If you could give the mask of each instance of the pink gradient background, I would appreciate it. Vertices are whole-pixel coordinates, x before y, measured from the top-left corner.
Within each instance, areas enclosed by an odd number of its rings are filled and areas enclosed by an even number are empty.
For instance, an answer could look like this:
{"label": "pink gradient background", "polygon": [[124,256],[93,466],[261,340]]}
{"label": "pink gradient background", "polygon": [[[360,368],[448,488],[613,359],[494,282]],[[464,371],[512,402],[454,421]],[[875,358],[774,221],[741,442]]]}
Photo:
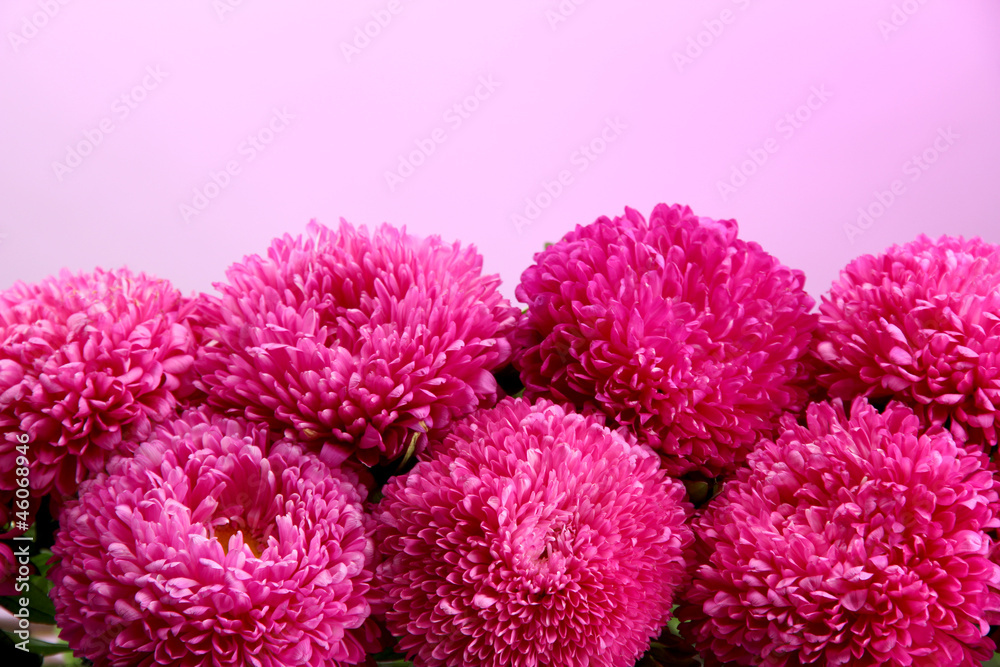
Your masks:
{"label": "pink gradient background", "polygon": [[[171,279],[185,291],[209,289],[229,264],[248,253],[263,252],[272,236],[301,233],[311,217],[332,225],[341,216],[361,225],[389,221],[415,232],[476,243],[509,297],[533,253],[574,226],[632,205],[646,215],[657,201],[688,203],[699,215],[739,220],[743,238],[757,241],[787,264],[806,271],[809,292],[819,296],[849,259],[925,233],[977,235],[1000,244],[1000,4],[994,0],[789,3],[763,0],[696,2],[582,1],[564,21],[550,23],[561,2],[450,3],[396,0],[399,12],[350,62],[341,49],[389,0],[351,2],[245,0],[221,16],[212,0],[163,3],[96,0],[3,0],[0,14],[0,289],[20,280],[35,281],[65,266],[75,270],[126,265]],[[384,175],[438,126],[447,140],[393,192]],[[52,165],[107,116],[115,129],[61,182]],[[203,211],[185,222],[179,209],[233,158],[242,170]],[[574,180],[531,224],[519,231],[511,219],[564,168]],[[850,240],[844,226],[897,178],[906,189],[869,228]],[[717,184],[770,137],[779,149],[735,192],[723,198]],[[277,107],[295,118],[252,162],[238,152],[247,135],[265,127]],[[628,126],[584,172],[573,163],[574,151],[599,135],[608,117]],[[474,92],[480,77],[492,77],[500,86],[456,129],[443,118],[448,108]],[[115,100],[141,82],[147,67],[159,67],[167,76],[125,119],[115,116]],[[903,170],[908,159],[930,147],[943,127],[958,137],[916,181]],[[831,94],[789,138],[775,124],[807,101],[814,86]],[[44,3],[59,9],[31,38],[17,39]],[[700,35],[706,46],[693,62],[678,67],[675,57]],[[916,11],[889,35],[879,28],[904,6]],[[726,9],[732,21],[715,38],[705,31]]]}

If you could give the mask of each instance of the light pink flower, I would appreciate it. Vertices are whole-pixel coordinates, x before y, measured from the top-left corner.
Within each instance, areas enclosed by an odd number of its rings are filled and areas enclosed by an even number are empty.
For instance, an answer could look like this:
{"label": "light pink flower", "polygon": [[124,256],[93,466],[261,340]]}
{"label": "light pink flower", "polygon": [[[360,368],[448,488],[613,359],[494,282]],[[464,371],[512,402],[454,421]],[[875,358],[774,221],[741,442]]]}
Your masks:
{"label": "light pink flower", "polygon": [[[194,340],[185,320],[188,314],[180,293],[166,281],[122,269],[110,271],[98,269],[93,273],[73,275],[67,271],[31,286],[20,282],[0,295],[0,426],[6,435],[0,441],[0,469],[13,470],[21,433],[30,435],[30,491],[37,498],[54,491],[65,496],[75,493],[80,482],[102,470],[110,456],[127,450],[149,435],[154,426],[172,416],[178,401],[193,392]],[[0,494],[8,505],[17,480],[12,474],[0,476]]]}
{"label": "light pink flower", "polygon": [[275,239],[266,258],[251,256],[228,269],[228,283],[216,285],[222,292],[218,325],[205,331],[211,342],[198,366],[211,404],[307,442],[331,442],[370,465],[422,449],[429,433],[445,428],[452,420],[496,399],[498,386],[490,372],[506,363],[512,351],[508,339],[518,312],[497,292],[498,277],[481,275],[482,260],[473,247],[444,244],[436,235],[422,240],[385,224],[370,234],[343,221],[336,231],[311,222],[308,237]]}
{"label": "light pink flower", "polygon": [[587,226],[580,226],[534,257],[536,263],[525,271],[515,294],[530,307],[518,326],[516,363],[529,396],[548,396],[573,403],[579,410],[600,412],[660,453],[672,475],[697,471],[712,477],[736,468],[761,436],[771,433],[782,411],[799,409],[806,401],[804,358],[815,326],[814,301],[803,291],[804,274],[785,267],[755,244],[738,239],[736,221],[699,218],[688,207],[657,205],[648,222],[633,208],[614,220],[604,217]]}
{"label": "light pink flower", "polygon": [[943,236],[935,242],[924,235],[903,246],[893,246],[878,256],[864,255],[846,266],[820,306],[821,317],[814,350],[819,363],[818,381],[834,397],[849,400],[858,395],[881,401],[892,399],[907,403],[928,425],[943,424],[958,440],[988,446],[998,444],[997,415],[1000,404],[1000,247],[979,240]]}
{"label": "light pink flower", "polygon": [[533,405],[523,399],[506,399],[493,409],[480,411],[453,427],[448,437],[406,476],[392,478],[383,489],[384,497],[376,511],[376,543],[385,559],[376,572],[389,629],[401,638],[397,647],[422,666],[567,667],[630,667],[670,618],[674,592],[684,576],[683,550],[691,544],[683,486],[665,476],[655,455],[603,427],[596,418],[571,413],[545,400]]}
{"label": "light pink flower", "polygon": [[978,664],[992,656],[995,643],[985,636],[1000,611],[1000,566],[991,561],[994,531],[1000,525],[997,482],[987,467],[986,455],[965,450],[940,426],[925,432],[912,410],[892,402],[882,415],[860,398],[846,417],[842,408],[823,403],[809,406],[807,427],[787,418],[777,442],[764,442],[695,522],[699,567],[678,616],[709,663],[776,666],[821,665],[935,665],[940,667]]}
{"label": "light pink flower", "polygon": [[115,458],[106,473],[82,485],[79,499],[68,502],[60,517],[51,575],[57,623],[70,647],[99,667],[149,665],[289,667],[296,665],[350,665],[365,662],[367,651],[379,649],[379,632],[370,617],[368,596],[374,558],[370,519],[363,513],[361,492],[356,475],[331,467],[287,441],[273,445],[268,455],[265,429],[191,412],[168,428],[163,427],[130,458]]}

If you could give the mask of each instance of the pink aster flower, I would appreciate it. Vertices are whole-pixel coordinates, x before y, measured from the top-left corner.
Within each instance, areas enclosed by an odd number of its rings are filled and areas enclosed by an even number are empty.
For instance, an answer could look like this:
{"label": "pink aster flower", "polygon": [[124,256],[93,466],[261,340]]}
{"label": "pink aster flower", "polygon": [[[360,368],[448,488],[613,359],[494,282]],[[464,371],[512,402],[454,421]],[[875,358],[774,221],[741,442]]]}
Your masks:
{"label": "pink aster flower", "polygon": [[4,542],[0,542],[0,596],[13,596],[17,595],[14,579],[18,566],[12,549],[10,545]]}
{"label": "pink aster flower", "polygon": [[958,440],[991,446],[998,443],[997,414],[1000,407],[1000,247],[977,240],[943,236],[936,241],[923,236],[903,246],[893,246],[879,256],[865,255],[848,264],[823,300],[814,351],[820,363],[818,381],[834,397],[848,400],[859,395],[877,400],[896,399],[909,405],[928,425],[943,424]]}
{"label": "pink aster flower", "polygon": [[376,583],[384,597],[386,623],[415,664],[427,666],[590,667],[631,666],[670,617],[674,592],[684,576],[683,550],[691,543],[683,486],[665,476],[655,455],[602,426],[595,418],[571,413],[545,400],[533,405],[523,399],[505,399],[494,409],[482,410],[453,427],[446,440],[404,477],[393,477],[383,489],[384,498],[376,510],[376,543],[385,559],[376,572]]}
{"label": "pink aster flower", "polygon": [[162,427],[130,457],[114,458],[107,473],[83,484],[78,500],[69,501],[62,513],[53,553],[52,594],[61,635],[75,651],[100,667],[150,665],[288,667],[298,665],[349,665],[364,662],[367,650],[379,650],[379,632],[370,617],[368,595],[373,566],[372,521],[363,514],[361,490],[354,474],[333,468],[285,440],[272,446],[266,456],[266,430],[237,421],[206,417],[194,411],[168,428]]}
{"label": "pink aster flower", "polygon": [[737,239],[737,222],[696,217],[688,207],[660,205],[655,208],[648,223],[635,209],[614,220],[604,217],[585,227],[580,226],[534,257],[536,263],[525,271],[515,294],[530,307],[518,326],[516,339],[520,347],[515,360],[529,396],[549,396],[573,403],[579,410],[601,412],[664,456],[664,464],[673,475],[697,471],[713,477],[737,467],[761,436],[772,432],[782,411],[799,409],[806,401],[804,357],[814,329],[813,301],[803,290],[803,273],[786,268],[757,245]]}
{"label": "pink aster flower", "polygon": [[311,222],[308,239],[285,237],[274,240],[267,257],[251,256],[228,269],[228,283],[216,285],[222,291],[219,325],[205,332],[213,339],[198,367],[211,404],[305,441],[338,442],[344,457],[353,452],[368,465],[423,448],[428,432],[442,429],[452,420],[496,399],[498,386],[490,372],[508,361],[512,349],[508,340],[518,313],[497,291],[499,278],[481,275],[482,260],[474,248],[443,244],[436,235],[422,240],[384,224],[372,235],[343,221],[337,231]]}
{"label": "pink aster flower", "polygon": [[[6,434],[0,441],[0,468],[13,471],[21,432],[30,435],[30,492],[38,498],[54,490],[60,494],[74,494],[81,481],[103,469],[110,456],[149,436],[153,426],[171,416],[179,400],[193,391],[194,340],[185,320],[189,309],[183,307],[181,294],[166,281],[122,269],[110,271],[98,269],[93,273],[74,275],[67,271],[31,286],[20,282],[0,295],[0,426]],[[0,494],[8,502],[15,487],[15,476],[0,476]]]}
{"label": "pink aster flower", "polygon": [[812,404],[807,411],[807,427],[787,418],[777,442],[764,442],[694,523],[700,566],[686,595],[687,605],[678,612],[695,643],[714,664],[782,666],[814,665],[935,665],[940,667],[978,664],[992,655],[995,643],[985,635],[1000,610],[1000,567],[991,561],[992,533],[999,525],[998,484],[987,467],[986,455],[965,450],[941,426],[925,431],[915,413],[899,403],[890,403],[883,415],[859,398],[847,418],[841,405]]}
{"label": "pink aster flower", "polygon": [[[189,297],[184,297],[184,308],[188,314],[186,322],[193,335],[195,351],[194,369],[197,369],[200,364],[204,364],[207,356],[214,351],[212,349],[215,345],[213,335],[214,327],[222,321],[221,301],[217,296],[205,293],[200,293]],[[208,396],[202,383],[198,381],[197,371],[195,370],[192,390],[185,400],[179,402],[178,412],[182,413],[186,411],[206,408]]]}

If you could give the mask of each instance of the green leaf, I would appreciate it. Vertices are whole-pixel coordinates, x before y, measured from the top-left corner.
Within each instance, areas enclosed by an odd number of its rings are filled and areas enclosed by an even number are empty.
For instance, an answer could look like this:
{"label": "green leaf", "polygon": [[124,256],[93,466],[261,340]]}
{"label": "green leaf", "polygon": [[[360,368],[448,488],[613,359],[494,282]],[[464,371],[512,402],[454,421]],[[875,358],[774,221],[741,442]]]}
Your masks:
{"label": "green leaf", "polygon": [[18,597],[2,596],[0,599],[0,606],[14,614],[16,614],[21,608]]}
{"label": "green leaf", "polygon": [[[51,551],[47,549],[43,549],[36,555],[29,560],[37,567],[41,577],[45,578],[50,568],[49,561],[53,555]],[[45,579],[47,586],[45,592],[47,593],[51,588],[51,582]]]}
{"label": "green leaf", "polygon": [[46,592],[50,587],[45,577],[31,576],[28,581],[29,586],[27,591],[19,593],[15,596],[8,596],[0,597],[0,605],[15,615],[22,611],[21,598],[27,597],[28,603],[28,622],[51,625],[55,625],[55,609]]}
{"label": "green leaf", "polygon": [[[27,641],[28,652],[43,656],[54,655],[71,651],[71,648],[63,642],[53,643],[48,642],[31,637]],[[21,640],[15,636],[5,631],[5,632],[17,645]]]}
{"label": "green leaf", "polygon": [[1000,667],[1000,653],[995,653],[992,659],[988,661],[982,663],[983,667]]}

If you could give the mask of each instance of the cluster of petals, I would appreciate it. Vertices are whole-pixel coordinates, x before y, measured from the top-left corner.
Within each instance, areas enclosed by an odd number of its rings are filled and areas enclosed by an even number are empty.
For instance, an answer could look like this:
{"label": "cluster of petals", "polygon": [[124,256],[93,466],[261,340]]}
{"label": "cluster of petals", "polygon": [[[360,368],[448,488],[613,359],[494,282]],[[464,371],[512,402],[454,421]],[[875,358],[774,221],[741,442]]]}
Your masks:
{"label": "cluster of petals", "polygon": [[[70,274],[69,270],[36,284],[19,283],[0,294],[0,427],[5,435],[0,441],[0,469],[14,471],[22,435],[29,437],[30,491],[35,499],[54,491],[59,497],[75,493],[80,482],[102,470],[109,458],[150,435],[154,426],[170,418],[179,402],[193,391],[194,338],[185,320],[190,309],[179,292],[166,281],[124,269],[109,271],[99,269],[92,273]],[[0,477],[0,525],[7,520],[16,483],[14,474]]]}
{"label": "cluster of petals", "polygon": [[693,539],[685,520],[689,513],[682,484],[666,477],[655,454],[603,426],[597,418],[578,415],[545,400],[507,399],[456,424],[444,441],[436,443],[408,475],[391,478],[375,511],[377,547],[383,559],[375,572],[381,597],[381,615],[413,663],[429,667],[630,667],[669,620],[675,591],[685,576],[684,553]]}
{"label": "cluster of petals", "polygon": [[633,208],[613,220],[605,217],[573,231],[535,256],[535,264],[524,272],[515,295],[530,306],[518,326],[516,363],[529,396],[546,396],[573,403],[578,409],[602,413],[660,453],[672,475],[696,471],[713,477],[738,467],[761,436],[772,434],[782,411],[800,409],[807,399],[805,358],[816,323],[812,299],[803,291],[804,275],[784,266],[754,243],[739,239],[735,220],[717,221],[694,215],[688,207],[660,205],[655,208],[648,222]]}
{"label": "cluster of petals", "polygon": [[355,474],[333,467],[287,440],[268,446],[266,429],[192,411],[173,424],[162,427],[130,457],[112,459],[108,472],[82,484],[79,499],[69,501],[61,514],[54,552],[52,597],[61,634],[78,655],[92,660],[97,667],[152,665],[286,667],[298,665],[348,665],[364,663],[367,653],[379,649],[379,632],[370,615],[368,596],[373,570],[372,521],[363,513],[362,489]]}
{"label": "cluster of petals", "polygon": [[307,442],[324,443],[344,457],[353,455],[370,466],[423,448],[429,435],[480,405],[495,403],[498,389],[491,371],[507,363],[512,352],[509,338],[518,313],[498,291],[499,277],[482,275],[482,259],[472,246],[446,245],[438,237],[418,238],[385,224],[371,234],[342,220],[338,230],[311,223],[306,238],[285,236],[273,241],[266,258],[252,255],[227,270],[228,283],[215,285],[221,292],[216,325],[204,328],[208,346],[197,364],[201,386],[209,395],[209,404]]}
{"label": "cluster of petals", "polygon": [[18,564],[13,551],[10,545],[4,542],[0,542],[0,596],[14,596],[18,593],[13,575],[17,574]]}
{"label": "cluster of petals", "polygon": [[766,441],[749,456],[748,463],[695,521],[696,549],[699,566],[678,615],[687,622],[681,625],[710,663],[777,666],[820,665],[933,665],[942,667],[978,664],[992,656],[995,643],[985,635],[1000,616],[1000,567],[991,560],[998,519],[998,484],[989,469],[985,454],[966,450],[941,426],[925,430],[912,410],[894,401],[881,414],[863,399],[855,400],[848,418],[841,404],[810,404],[805,427],[788,418],[777,441]]}
{"label": "cluster of petals", "polygon": [[977,239],[943,236],[936,241],[924,236],[902,246],[893,246],[878,256],[865,255],[848,264],[823,300],[814,351],[820,366],[816,378],[832,397],[848,400],[861,395],[876,400],[894,399],[908,404],[928,425],[943,424],[959,440],[986,446],[997,445],[1000,402],[1000,247]]}

